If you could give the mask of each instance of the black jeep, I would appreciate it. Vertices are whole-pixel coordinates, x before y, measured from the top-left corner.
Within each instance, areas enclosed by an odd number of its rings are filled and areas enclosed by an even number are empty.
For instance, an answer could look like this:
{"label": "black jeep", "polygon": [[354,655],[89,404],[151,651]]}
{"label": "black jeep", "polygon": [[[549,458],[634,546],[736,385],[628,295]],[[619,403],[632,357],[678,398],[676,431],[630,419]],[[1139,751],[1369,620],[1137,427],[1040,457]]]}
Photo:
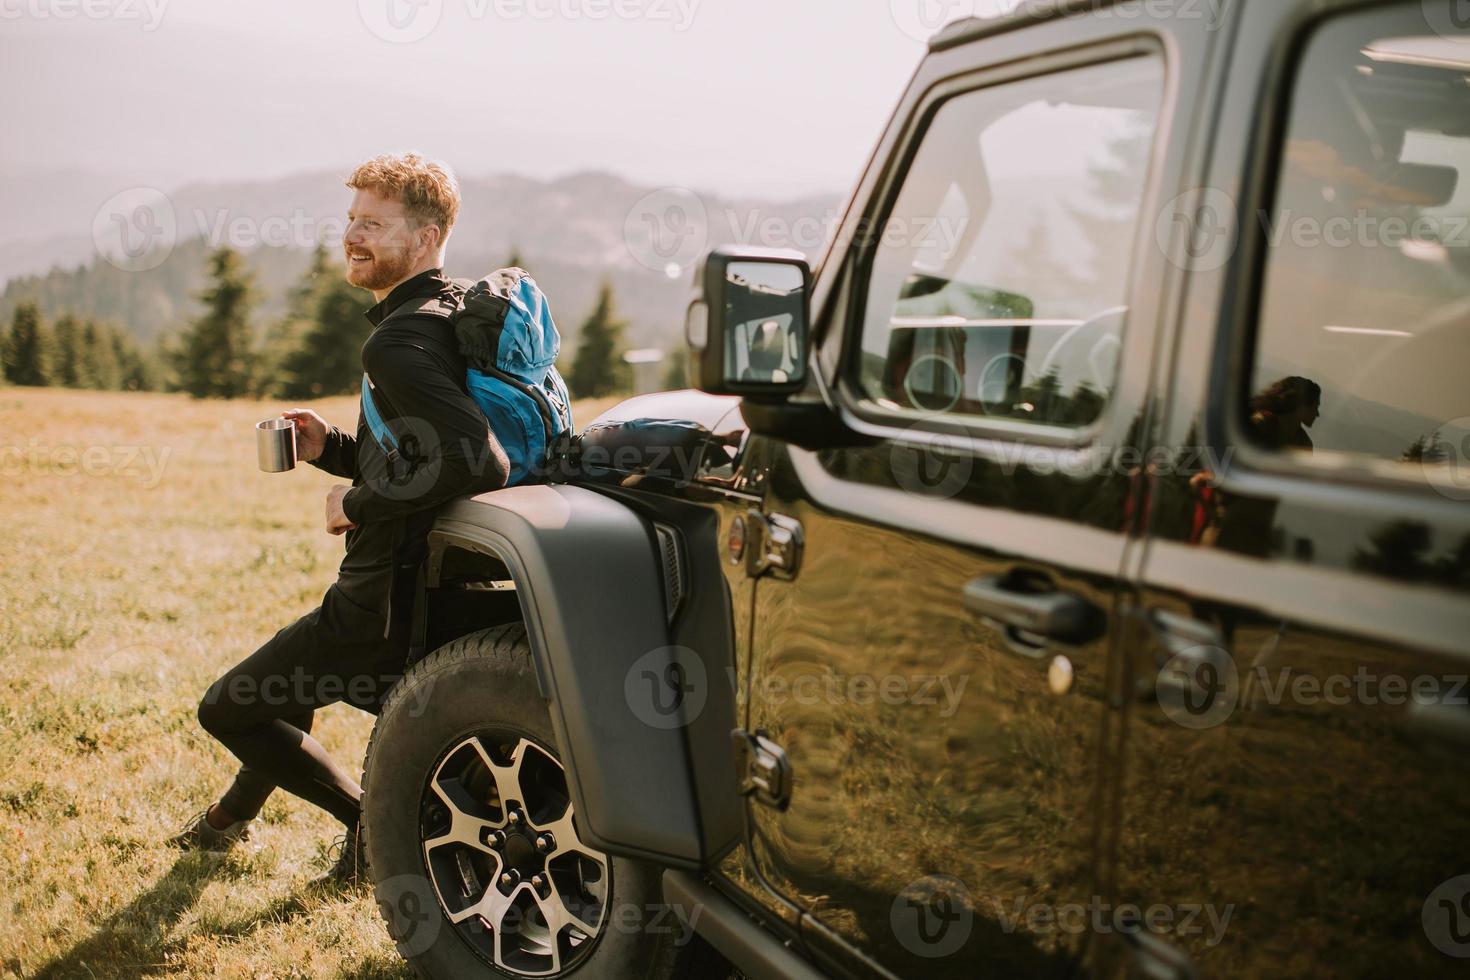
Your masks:
{"label": "black jeep", "polygon": [[419,659],[377,723],[367,761],[365,823],[378,900],[401,952],[424,976],[811,977],[1463,975],[1470,963],[1470,381],[1470,10],[1459,0],[1102,0],[1024,5],[1013,16],[955,22],[935,36],[816,270],[779,250],[718,248],[704,261],[686,329],[699,389],[630,399],[583,431],[553,480],[452,503],[434,529],[416,619]]}

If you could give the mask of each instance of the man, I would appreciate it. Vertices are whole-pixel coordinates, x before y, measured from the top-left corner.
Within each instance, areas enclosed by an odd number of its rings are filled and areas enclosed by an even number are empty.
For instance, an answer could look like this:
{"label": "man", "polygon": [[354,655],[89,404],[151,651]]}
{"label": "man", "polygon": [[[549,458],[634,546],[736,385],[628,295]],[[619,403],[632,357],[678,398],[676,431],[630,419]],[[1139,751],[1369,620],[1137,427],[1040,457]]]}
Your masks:
{"label": "man", "polygon": [[353,484],[333,486],[326,497],[326,530],[346,536],[346,553],[337,578],[317,609],[283,630],[211,686],[199,706],[199,723],[243,763],[228,791],[173,839],[181,846],[223,851],[249,836],[250,824],[277,785],[333,813],[347,828],[332,878],[354,884],[362,868],[359,784],[310,736],[315,710],[339,700],[376,714],[404,667],[416,572],[437,505],[453,497],[503,487],[508,471],[506,456],[464,386],[466,367],[448,320],[428,310],[453,308],[458,294],[442,273],[446,242],[460,206],[457,182],[447,167],[414,154],[377,157],[359,166],[346,183],[354,192],[343,242],[348,282],[371,291],[377,303],[366,314],[374,328],[361,353],[376,409],[399,438],[400,451],[390,460],[360,416],[354,437],[305,408],[282,413],[296,424],[298,457]]}

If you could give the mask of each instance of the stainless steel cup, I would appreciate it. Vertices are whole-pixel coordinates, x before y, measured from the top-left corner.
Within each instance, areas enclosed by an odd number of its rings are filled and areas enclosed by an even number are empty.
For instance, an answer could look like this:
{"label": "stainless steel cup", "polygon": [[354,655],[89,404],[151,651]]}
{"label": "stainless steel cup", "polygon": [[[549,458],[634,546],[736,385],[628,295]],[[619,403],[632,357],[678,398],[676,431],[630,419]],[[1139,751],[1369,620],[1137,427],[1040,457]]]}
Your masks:
{"label": "stainless steel cup", "polygon": [[293,469],[296,461],[295,426],[293,420],[282,418],[274,418],[258,423],[256,427],[257,441],[258,463],[261,470],[267,472],[281,472]]}

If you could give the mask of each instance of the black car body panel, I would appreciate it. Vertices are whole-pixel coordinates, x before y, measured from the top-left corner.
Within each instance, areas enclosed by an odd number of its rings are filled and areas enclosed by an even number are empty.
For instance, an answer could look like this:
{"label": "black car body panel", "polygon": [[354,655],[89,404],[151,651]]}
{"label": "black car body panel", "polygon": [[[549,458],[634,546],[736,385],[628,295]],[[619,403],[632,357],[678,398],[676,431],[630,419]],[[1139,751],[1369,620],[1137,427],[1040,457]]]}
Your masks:
{"label": "black car body panel", "polygon": [[[487,496],[444,515],[457,548],[487,547],[512,569],[529,620],[600,843],[689,870],[667,878],[671,900],[718,893],[707,933],[756,976],[796,953],[829,976],[1124,975],[1456,975],[1470,951],[1470,786],[1461,772],[1470,726],[1470,276],[1470,164],[1470,21],[1418,0],[1181,0],[1161,3],[1048,3],[942,30],[893,113],[810,285],[810,356],[801,392],[740,399],[680,392],[634,398],[606,414],[569,486]],[[688,648],[704,680],[699,707],[679,737],[629,719],[625,674],[651,643]],[[1273,221],[1333,223],[1347,213],[1382,222],[1405,215],[1442,222],[1399,243],[1303,246]],[[938,221],[948,208],[974,220],[935,254],[871,232],[899,218]],[[752,789],[752,757],[731,750],[729,731],[780,752],[791,782],[780,794]],[[657,525],[673,529],[684,550],[683,598],[671,617]],[[638,438],[639,420],[682,421],[678,448]],[[551,624],[572,609],[616,621],[612,642],[581,624]],[[575,526],[618,571],[583,569]],[[536,517],[534,499],[571,510],[564,529]],[[646,792],[673,805],[649,816]]]}

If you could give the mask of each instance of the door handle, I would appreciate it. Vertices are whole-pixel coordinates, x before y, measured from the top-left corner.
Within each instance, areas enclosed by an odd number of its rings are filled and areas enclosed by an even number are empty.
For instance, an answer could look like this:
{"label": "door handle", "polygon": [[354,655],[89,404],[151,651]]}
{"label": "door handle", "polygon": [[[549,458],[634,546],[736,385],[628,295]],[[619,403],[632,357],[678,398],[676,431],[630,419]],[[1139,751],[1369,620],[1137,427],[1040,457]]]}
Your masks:
{"label": "door handle", "polygon": [[[1087,599],[1075,593],[1057,589],[1046,576],[1016,568],[1004,575],[978,578],[964,586],[964,603],[970,611],[1006,628],[1007,632],[1017,631],[1025,636],[1007,638],[1025,640],[1027,636],[1077,645],[1088,643],[1106,633],[1107,620],[1103,611]],[[1040,646],[1033,642],[1026,646]]]}

